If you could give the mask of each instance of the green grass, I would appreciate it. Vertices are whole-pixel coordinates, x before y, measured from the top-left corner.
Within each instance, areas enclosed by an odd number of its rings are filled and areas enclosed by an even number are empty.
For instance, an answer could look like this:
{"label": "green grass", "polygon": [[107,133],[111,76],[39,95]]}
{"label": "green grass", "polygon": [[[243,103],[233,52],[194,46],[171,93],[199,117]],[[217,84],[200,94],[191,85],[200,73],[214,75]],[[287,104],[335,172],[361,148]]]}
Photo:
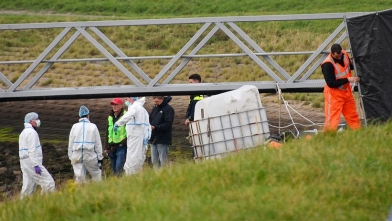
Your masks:
{"label": "green grass", "polygon": [[[16,143],[16,146],[19,140],[19,136],[21,131],[14,131],[14,128],[8,127],[0,127],[0,138],[1,142],[9,142]],[[41,143],[57,144],[63,143],[68,141],[66,141],[57,139],[40,139]]]}
{"label": "green grass", "polygon": [[233,0],[218,0],[214,1],[192,0],[173,0],[157,1],[153,0],[135,1],[118,1],[114,0],[98,1],[52,0],[20,0],[16,1],[6,0],[0,1],[0,8],[4,10],[26,10],[39,12],[42,11],[49,11],[59,13],[66,13],[96,15],[115,16],[127,16],[136,18],[155,17],[175,17],[177,16],[196,17],[203,15],[257,15],[262,14],[315,13],[337,12],[358,11],[374,11],[387,9],[391,6],[389,0],[381,0],[374,2],[366,0],[359,0],[354,2],[347,0],[328,2],[327,1],[293,0],[289,1],[285,0],[266,1],[244,0],[240,2]]}
{"label": "green grass", "polygon": [[278,149],[265,148],[261,147],[241,152],[220,160],[206,161],[196,164],[190,162],[179,164],[157,171],[146,169],[141,173],[130,177],[110,178],[101,183],[91,183],[85,186],[76,186],[71,182],[55,193],[42,196],[37,194],[33,197],[21,201],[16,199],[0,204],[0,217],[4,220],[164,220],[385,220],[391,207],[392,185],[392,161],[390,157],[392,153],[392,123],[378,127],[371,127],[357,131],[317,135],[308,140],[295,140]]}
{"label": "green grass", "polygon": [[13,130],[13,128],[5,127],[7,128],[0,128],[0,139],[1,141],[10,142],[17,142],[19,138],[19,133],[15,133]]}

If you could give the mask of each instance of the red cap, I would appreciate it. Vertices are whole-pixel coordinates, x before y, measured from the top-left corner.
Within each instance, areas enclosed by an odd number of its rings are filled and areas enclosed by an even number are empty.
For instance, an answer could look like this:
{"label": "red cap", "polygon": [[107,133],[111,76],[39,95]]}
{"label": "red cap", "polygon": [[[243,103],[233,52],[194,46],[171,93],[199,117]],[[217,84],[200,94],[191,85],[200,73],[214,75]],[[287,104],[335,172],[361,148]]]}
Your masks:
{"label": "red cap", "polygon": [[120,98],[115,98],[111,101],[111,105],[112,104],[116,105],[123,104],[123,100]]}

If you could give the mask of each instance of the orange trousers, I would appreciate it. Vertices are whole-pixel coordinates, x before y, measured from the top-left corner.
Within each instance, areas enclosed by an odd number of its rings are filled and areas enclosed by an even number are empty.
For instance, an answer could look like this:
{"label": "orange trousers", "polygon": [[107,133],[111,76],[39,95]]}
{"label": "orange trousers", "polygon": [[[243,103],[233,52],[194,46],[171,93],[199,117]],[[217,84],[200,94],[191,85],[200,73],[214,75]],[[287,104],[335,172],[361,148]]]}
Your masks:
{"label": "orange trousers", "polygon": [[338,125],[340,121],[340,116],[342,113],[349,127],[354,130],[361,128],[361,123],[357,112],[354,98],[350,88],[343,90],[335,88],[330,88],[327,86],[324,87],[325,111],[325,120],[324,131],[332,131],[337,130]]}

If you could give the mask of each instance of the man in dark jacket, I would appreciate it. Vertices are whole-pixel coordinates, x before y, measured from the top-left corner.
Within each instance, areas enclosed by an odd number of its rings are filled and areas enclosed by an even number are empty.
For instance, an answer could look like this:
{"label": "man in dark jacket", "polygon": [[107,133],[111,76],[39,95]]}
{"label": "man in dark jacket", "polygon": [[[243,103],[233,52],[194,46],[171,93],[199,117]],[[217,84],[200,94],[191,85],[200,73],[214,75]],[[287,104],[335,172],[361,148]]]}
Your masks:
{"label": "man in dark jacket", "polygon": [[158,96],[154,96],[153,101],[155,105],[150,114],[149,119],[152,131],[150,140],[151,146],[151,154],[153,166],[154,168],[158,168],[163,166],[167,164],[168,158],[168,149],[171,144],[172,140],[172,126],[174,118],[174,109],[168,104],[172,99],[169,95],[168,97]]}
{"label": "man in dark jacket", "polygon": [[[194,115],[196,103],[204,98],[204,95],[191,95],[190,97],[189,104],[187,109],[186,116],[185,125],[188,126],[190,122],[194,121]],[[198,74],[193,74],[189,76],[189,83],[193,84],[194,83],[201,83],[201,76]]]}

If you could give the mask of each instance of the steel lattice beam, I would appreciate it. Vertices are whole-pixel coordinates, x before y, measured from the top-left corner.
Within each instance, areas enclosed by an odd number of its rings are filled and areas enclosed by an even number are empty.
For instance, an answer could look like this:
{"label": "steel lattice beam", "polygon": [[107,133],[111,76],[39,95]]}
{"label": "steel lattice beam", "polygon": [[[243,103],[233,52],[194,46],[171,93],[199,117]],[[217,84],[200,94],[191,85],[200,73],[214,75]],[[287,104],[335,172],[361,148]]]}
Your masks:
{"label": "steel lattice beam", "polygon": [[[235,89],[246,84],[251,84],[257,86],[260,92],[274,92],[278,83],[281,89],[285,91],[296,91],[321,92],[324,84],[324,79],[307,80],[319,66],[328,52],[323,50],[333,41],[340,43],[347,38],[343,19],[368,14],[371,12],[363,12],[359,13],[336,13],[289,15],[251,16],[196,18],[159,19],[139,20],[105,21],[73,22],[40,23],[28,24],[0,24],[0,32],[6,30],[43,29],[64,29],[35,60],[26,60],[0,61],[1,65],[20,64],[31,64],[13,84],[3,73],[0,72],[0,79],[7,88],[4,90],[0,88],[0,101],[27,99],[45,99],[95,97],[111,97],[115,95],[150,95],[154,94],[171,95],[180,95],[200,93],[212,94]],[[307,20],[322,20],[325,19],[341,19],[342,23],[334,31],[315,51],[271,52],[266,52],[248,35],[235,23],[244,22],[261,22]],[[132,26],[165,25],[180,25],[182,24],[202,24],[202,26],[175,55],[129,57],[98,28],[103,27]],[[273,81],[249,82],[233,82],[203,83],[195,85],[170,83],[175,77],[193,58],[245,57],[251,58],[259,67],[269,75]],[[32,88],[53,64],[64,62],[80,62],[83,61],[87,62],[102,61],[110,62],[135,84],[131,86],[74,87],[64,88],[42,88],[36,89]],[[219,29],[225,34],[245,53],[227,54],[197,54]],[[77,38],[84,38],[105,56],[101,58],[76,58],[60,59],[61,55],[74,43]],[[270,57],[274,55],[300,55],[305,54],[310,56],[295,73],[291,76],[277,63]],[[171,60],[159,72],[155,77],[151,78],[132,60],[146,60],[148,59],[167,59]],[[71,30],[76,32],[54,53],[56,47],[60,46],[59,43]],[[200,42],[188,53],[187,52],[207,30],[208,32]],[[44,64],[42,68],[33,76],[34,71],[40,64]],[[121,60],[132,69],[131,73],[121,62]],[[44,58],[53,51],[54,55],[49,59]],[[29,81],[22,89],[20,86],[23,81]],[[117,55],[113,56],[108,50],[114,51]],[[88,32],[92,32],[97,36],[98,40]],[[138,76],[142,78],[146,83],[139,81]],[[99,41],[104,42],[106,46],[102,45]]]}

